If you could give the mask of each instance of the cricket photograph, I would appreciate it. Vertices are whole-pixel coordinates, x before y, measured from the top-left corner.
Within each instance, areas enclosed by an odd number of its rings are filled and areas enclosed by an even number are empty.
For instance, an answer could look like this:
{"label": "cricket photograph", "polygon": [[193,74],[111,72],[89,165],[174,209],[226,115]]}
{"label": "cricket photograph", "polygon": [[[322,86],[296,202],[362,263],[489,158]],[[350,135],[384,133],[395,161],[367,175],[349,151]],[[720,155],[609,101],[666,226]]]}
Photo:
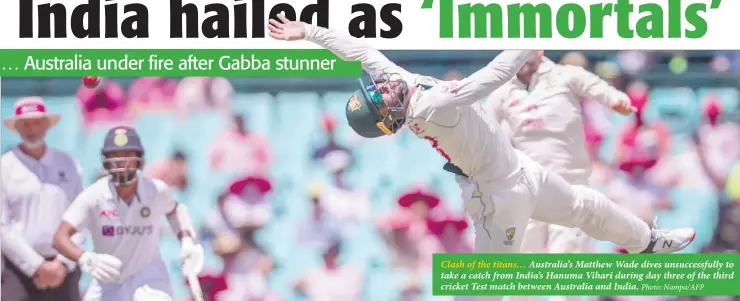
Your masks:
{"label": "cricket photograph", "polygon": [[[707,14],[727,17],[722,1],[665,2],[614,0],[614,21],[634,6],[634,37],[627,38],[621,21],[595,29],[595,16],[605,18],[607,5],[551,4],[515,4],[510,0],[472,5],[453,0],[425,1],[404,6],[388,2],[332,4],[326,1],[294,1],[297,5],[244,1],[191,4],[175,1],[152,4],[73,0],[67,5],[25,0],[0,6],[0,18],[13,15],[14,31],[0,38],[22,44],[0,51],[0,151],[0,200],[2,204],[0,301],[689,301],[740,300],[736,274],[740,248],[740,51],[698,48],[732,49],[740,46],[717,38]],[[689,28],[676,31],[675,19],[666,19],[668,37],[657,33],[663,11],[672,18],[684,13]],[[470,24],[456,32],[453,14]],[[117,17],[123,37],[108,28]],[[245,15],[246,5],[266,12]],[[596,48],[584,46],[600,39],[606,44]],[[200,7],[207,17],[194,22]],[[511,36],[518,25],[525,37]],[[526,20],[538,15],[540,26]],[[424,26],[421,17],[437,19]],[[96,19],[104,28],[89,27]],[[236,15],[229,30],[229,13]],[[351,8],[352,17],[339,11]]]}

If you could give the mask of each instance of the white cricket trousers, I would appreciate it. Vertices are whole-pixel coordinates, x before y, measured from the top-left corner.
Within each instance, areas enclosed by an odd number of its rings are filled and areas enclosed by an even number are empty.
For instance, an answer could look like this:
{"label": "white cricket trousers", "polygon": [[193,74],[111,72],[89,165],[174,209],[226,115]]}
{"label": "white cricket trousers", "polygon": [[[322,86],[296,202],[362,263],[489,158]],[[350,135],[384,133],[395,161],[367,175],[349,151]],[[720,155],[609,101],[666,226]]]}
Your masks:
{"label": "white cricket trousers", "polygon": [[[546,253],[563,253],[590,253],[593,249],[593,239],[584,233],[582,229],[578,228],[572,228],[554,224],[550,224],[532,219],[531,218],[526,228],[520,251],[522,253]],[[572,185],[580,185],[587,186],[587,177],[571,177],[561,176],[565,180]],[[548,172],[554,173],[552,170]]]}
{"label": "white cricket trousers", "polygon": [[139,272],[125,279],[121,283],[115,284],[107,284],[99,283],[95,280],[92,281],[82,301],[172,301],[172,292],[169,274],[166,265],[160,260],[156,260],[155,262],[142,268]]}
{"label": "white cricket trousers", "polygon": [[[506,180],[486,183],[477,183],[461,176],[456,176],[456,180],[461,189],[466,211],[473,221],[475,232],[475,253],[519,253],[527,225],[530,218],[547,223],[560,225],[571,228],[576,227],[581,229],[589,236],[598,240],[610,241],[625,248],[632,253],[641,252],[649,245],[651,230],[647,223],[610,200],[600,192],[583,185],[571,185],[558,175],[550,172],[526,156],[518,152],[522,167]],[[477,301],[502,300],[502,296],[488,296],[486,297],[459,297],[455,300],[473,300]]]}
{"label": "white cricket trousers", "polygon": [[[585,234],[583,230],[579,228],[571,228],[530,219],[527,225],[520,250],[521,253],[552,253],[556,254],[565,253],[588,253],[592,252],[594,247],[592,238]],[[577,301],[584,300],[582,296],[550,296],[548,301]],[[538,296],[511,296],[508,301],[538,301],[542,298]],[[562,176],[568,183],[578,185],[586,185],[588,179]],[[594,297],[585,297],[586,300],[592,300]]]}
{"label": "white cricket trousers", "polygon": [[[520,250],[521,253],[551,253],[555,254],[570,253],[590,253],[593,249],[593,239],[586,234],[581,228],[570,228],[560,225],[550,224],[532,219],[531,218],[526,227]],[[549,301],[582,301],[593,300],[593,297],[569,296],[548,296]],[[507,300],[512,301],[538,301],[542,298],[538,296],[512,296]]]}
{"label": "white cricket trousers", "polygon": [[590,253],[593,249],[592,239],[579,228],[571,228],[559,225],[551,224],[532,219],[531,218],[526,227],[524,236],[520,250],[521,253]]}

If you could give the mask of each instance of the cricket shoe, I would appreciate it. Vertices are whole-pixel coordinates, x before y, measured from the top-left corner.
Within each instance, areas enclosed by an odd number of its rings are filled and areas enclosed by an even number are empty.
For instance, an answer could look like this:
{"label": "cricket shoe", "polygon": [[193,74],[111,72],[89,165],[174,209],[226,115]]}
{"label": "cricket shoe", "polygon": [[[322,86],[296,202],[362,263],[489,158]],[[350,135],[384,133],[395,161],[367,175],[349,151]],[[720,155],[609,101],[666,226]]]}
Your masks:
{"label": "cricket shoe", "polygon": [[667,229],[661,229],[657,227],[657,219],[656,217],[654,224],[651,228],[651,238],[648,247],[640,253],[673,253],[682,250],[694,241],[696,234],[695,229],[691,228]]}

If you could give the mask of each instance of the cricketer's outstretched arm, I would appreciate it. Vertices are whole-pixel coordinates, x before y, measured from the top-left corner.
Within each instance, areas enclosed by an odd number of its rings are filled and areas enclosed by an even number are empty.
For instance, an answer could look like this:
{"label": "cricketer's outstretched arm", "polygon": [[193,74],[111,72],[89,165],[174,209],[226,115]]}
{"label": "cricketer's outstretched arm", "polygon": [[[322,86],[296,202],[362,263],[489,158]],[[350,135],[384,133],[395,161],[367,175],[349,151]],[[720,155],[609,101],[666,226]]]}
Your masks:
{"label": "cricketer's outstretched arm", "polygon": [[457,82],[449,82],[444,89],[446,93],[442,93],[436,97],[428,97],[429,105],[434,108],[455,107],[469,106],[481,100],[506,83],[518,72],[528,59],[533,50],[505,50],[498,55],[487,65],[470,76]]}
{"label": "cricketer's outstretched arm", "polygon": [[402,78],[408,78],[409,72],[395,64],[379,51],[371,47],[362,41],[330,29],[304,23],[305,29],[305,40],[312,42],[332,52],[344,60],[355,61],[360,61],[364,70],[369,73],[371,77],[375,78],[385,73],[396,73],[400,74]]}
{"label": "cricketer's outstretched arm", "polygon": [[620,91],[598,76],[578,66],[563,66],[569,76],[569,86],[577,95],[594,100],[607,107],[611,107],[621,102],[630,102],[629,98],[624,92]]}

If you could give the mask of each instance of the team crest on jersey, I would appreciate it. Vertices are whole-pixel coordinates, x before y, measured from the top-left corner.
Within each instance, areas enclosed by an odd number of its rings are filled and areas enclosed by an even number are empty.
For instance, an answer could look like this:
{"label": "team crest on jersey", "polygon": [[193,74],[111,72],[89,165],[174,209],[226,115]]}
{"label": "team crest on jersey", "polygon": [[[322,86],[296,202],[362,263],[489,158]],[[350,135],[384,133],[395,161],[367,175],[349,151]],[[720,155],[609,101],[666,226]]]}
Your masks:
{"label": "team crest on jersey", "polygon": [[145,206],[146,207],[141,208],[140,213],[141,217],[146,218],[150,216],[151,212],[150,208]]}
{"label": "team crest on jersey", "polygon": [[419,78],[418,83],[422,85],[429,86],[434,86],[438,84],[439,84],[440,80],[437,79],[432,77],[427,76],[423,76]]}
{"label": "team crest on jersey", "polygon": [[348,101],[347,109],[348,111],[353,112],[354,112],[360,109],[361,108],[361,104],[357,97],[357,95],[353,95],[349,102]]}
{"label": "team crest on jersey", "polygon": [[65,172],[63,171],[59,171],[58,173],[59,181],[62,182],[68,182],[69,180]]}
{"label": "team crest on jersey", "polygon": [[542,76],[538,78],[536,86],[535,85],[534,90],[538,90],[538,92],[550,90],[554,88],[555,88],[556,84],[555,79],[552,75],[548,74]]}
{"label": "team crest on jersey", "polygon": [[505,233],[507,240],[506,240],[502,242],[506,245],[513,245],[515,234],[516,236],[516,227],[510,227],[505,230]]}

